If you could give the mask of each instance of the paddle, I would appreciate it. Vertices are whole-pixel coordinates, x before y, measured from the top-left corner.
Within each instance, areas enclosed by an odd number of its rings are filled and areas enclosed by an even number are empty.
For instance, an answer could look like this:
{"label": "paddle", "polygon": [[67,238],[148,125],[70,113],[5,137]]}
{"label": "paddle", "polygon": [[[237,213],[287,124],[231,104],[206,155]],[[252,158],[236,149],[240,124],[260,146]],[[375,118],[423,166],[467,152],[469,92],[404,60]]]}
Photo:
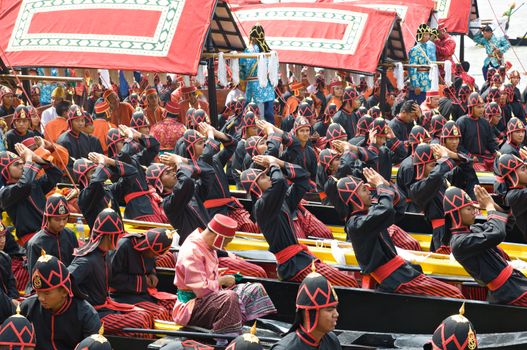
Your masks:
{"label": "paddle", "polygon": [[[173,331],[159,330],[136,328],[124,328],[122,332],[131,333],[140,333],[157,335],[162,336],[170,336],[183,337],[195,339],[221,339],[232,340],[236,338],[236,335],[221,334],[213,333],[205,333],[186,331]],[[260,341],[270,343],[274,343],[278,342],[281,338],[261,337],[259,336]]]}

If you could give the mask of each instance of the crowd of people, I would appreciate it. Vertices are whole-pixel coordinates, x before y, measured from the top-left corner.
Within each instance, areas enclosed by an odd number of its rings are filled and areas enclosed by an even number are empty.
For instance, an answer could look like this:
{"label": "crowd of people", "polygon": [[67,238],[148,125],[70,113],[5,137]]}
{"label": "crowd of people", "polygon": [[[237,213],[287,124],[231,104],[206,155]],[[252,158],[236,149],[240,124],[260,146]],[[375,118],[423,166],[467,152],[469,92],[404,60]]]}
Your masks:
{"label": "crowd of people", "polygon": [[[418,30],[416,46],[410,50],[410,63],[404,88],[399,90],[392,70],[388,72],[386,96],[381,96],[380,75],[370,88],[365,80],[354,81],[349,73],[320,71],[311,82],[307,75],[282,77],[276,89],[259,85],[255,59],[243,58],[239,68],[247,87],[232,86],[221,114],[211,119],[208,102],[196,83],[169,74],[166,84],[149,85],[145,77],[132,85],[127,97],[116,84],[104,90],[98,80],[89,87],[89,95],[79,99],[73,88],[59,84],[50,92],[50,108],[40,108],[40,86],[34,85],[27,96],[4,85],[0,89],[0,117],[10,116],[9,126],[3,118],[0,158],[0,206],[6,214],[0,235],[2,286],[0,290],[1,334],[25,336],[13,330],[22,326],[32,330],[31,337],[22,340],[28,349],[73,349],[79,342],[105,338],[98,333],[103,323],[105,334],[147,336],[123,332],[123,328],[152,328],[155,319],[208,328],[217,333],[240,335],[243,324],[277,311],[261,283],[240,283],[242,276],[267,277],[266,270],[224,250],[237,231],[262,233],[276,259],[279,279],[302,283],[297,300],[297,320],[290,333],[274,349],[338,349],[338,340],[331,332],[336,325],[338,299],[331,285],[357,288],[361,285],[393,293],[466,298],[458,288],[428,276],[398,255],[397,249],[421,250],[421,244],[397,225],[405,212],[422,212],[433,228],[431,252],[452,255],[474,278],[489,288],[489,302],[527,306],[527,278],[507,264],[508,256],[498,247],[515,221],[524,234],[527,177],[525,139],[525,94],[517,88],[522,76],[502,59],[508,43],[494,37],[490,28],[483,28],[474,40],[485,46],[490,59],[484,61],[485,85],[477,87],[465,64],[455,64],[453,81],[434,91],[425,64],[452,59],[456,44],[444,28],[432,29],[423,24]],[[360,280],[319,260],[299,238],[333,238],[332,232],[306,208],[305,195],[317,194],[323,204],[331,204],[341,218],[364,277]],[[170,225],[176,230],[152,229],[142,233],[126,233],[123,218]],[[157,290],[159,267],[175,268],[176,295]],[[269,52],[262,26],[256,25],[250,33],[249,53]],[[80,213],[91,230],[87,239],[66,227],[72,213]],[[495,198],[479,185],[478,170],[496,173]],[[233,183],[253,200],[252,212],[248,212],[230,190]],[[478,207],[487,211],[487,223],[474,224]],[[475,337],[470,324],[464,337]],[[77,349],[96,349],[82,343]],[[312,297],[320,290],[324,300]],[[245,334],[240,341],[255,336]],[[71,184],[57,189],[59,183]]]}

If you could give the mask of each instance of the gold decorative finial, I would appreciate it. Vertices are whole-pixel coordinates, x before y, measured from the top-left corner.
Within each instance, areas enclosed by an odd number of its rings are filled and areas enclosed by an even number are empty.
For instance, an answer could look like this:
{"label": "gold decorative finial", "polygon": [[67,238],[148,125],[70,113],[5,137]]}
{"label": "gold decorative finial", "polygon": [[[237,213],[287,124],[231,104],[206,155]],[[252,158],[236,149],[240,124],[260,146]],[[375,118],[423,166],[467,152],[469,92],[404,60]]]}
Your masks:
{"label": "gold decorative finial", "polygon": [[20,307],[20,303],[18,303],[16,309],[16,315],[20,315],[21,311]]}
{"label": "gold decorative finial", "polygon": [[315,260],[313,260],[311,265],[311,269],[314,274],[316,271]]}
{"label": "gold decorative finial", "polygon": [[449,120],[450,121],[452,121],[453,120],[452,113],[450,113]]}
{"label": "gold decorative finial", "polygon": [[459,310],[459,314],[463,316],[465,312],[465,302],[463,302],[463,303]]}
{"label": "gold decorative finial", "polygon": [[107,210],[108,209],[112,209],[112,203],[111,198],[108,202]]}
{"label": "gold decorative finial", "polygon": [[104,333],[104,324],[105,323],[101,322],[101,326],[98,332],[99,335],[103,335]]}
{"label": "gold decorative finial", "polygon": [[41,251],[41,256],[46,256],[47,255],[45,250],[42,248]]}
{"label": "gold decorative finial", "polygon": [[256,327],[257,323],[256,319],[253,325],[250,330],[250,334],[255,335],[256,335],[257,328]]}

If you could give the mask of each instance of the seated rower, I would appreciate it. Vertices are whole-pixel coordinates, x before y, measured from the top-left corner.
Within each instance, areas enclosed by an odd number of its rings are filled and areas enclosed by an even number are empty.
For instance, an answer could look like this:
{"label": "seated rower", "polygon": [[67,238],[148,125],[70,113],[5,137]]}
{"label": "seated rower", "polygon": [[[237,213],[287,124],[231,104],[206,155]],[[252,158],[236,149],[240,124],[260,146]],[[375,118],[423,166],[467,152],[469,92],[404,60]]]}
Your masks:
{"label": "seated rower", "polygon": [[[131,334],[122,332],[123,328],[129,327],[140,328],[151,328],[154,321],[148,312],[133,305],[117,303],[109,297],[109,283],[111,279],[111,270],[107,256],[108,252],[115,249],[119,236],[124,233],[124,228],[120,217],[113,209],[107,208],[98,215],[91,231],[90,240],[74,253],[75,258],[68,268],[71,274],[73,282],[83,294],[87,295],[87,299],[98,312],[108,334],[123,335],[131,336]],[[83,337],[96,333],[98,328]],[[140,337],[150,337],[143,334],[136,334]]]}
{"label": "seated rower", "polygon": [[526,130],[524,123],[519,119],[514,117],[509,120],[507,124],[507,132],[506,130],[507,137],[507,141],[503,144],[499,150],[500,154],[511,154],[517,157],[521,157],[521,149],[524,145],[525,136]]}
{"label": "seated rower", "polygon": [[286,336],[270,348],[273,350],[287,350],[291,349],[300,350],[309,350],[313,349],[326,350],[340,350],[341,346],[338,338],[333,332],[336,326],[339,314],[337,310],[338,302],[338,297],[331,283],[322,275],[316,272],[312,272],[305,277],[301,284],[297,294],[296,303],[296,311],[294,323]]}
{"label": "seated rower", "polygon": [[404,294],[424,295],[457,298],[463,298],[461,292],[455,287],[426,276],[415,269],[398,255],[392,240],[388,233],[387,228],[393,224],[395,216],[404,214],[404,200],[392,185],[371,168],[365,168],[363,174],[370,186],[376,189],[377,203],[373,204],[370,191],[362,180],[348,176],[339,180],[338,185],[339,196],[342,202],[348,206],[349,214],[345,227],[348,239],[352,244],[359,264],[363,274],[369,274],[379,285],[379,290]]}
{"label": "seated rower", "polygon": [[208,328],[217,333],[240,334],[244,323],[276,312],[275,307],[260,283],[254,283],[236,284],[235,275],[226,275],[220,276],[218,269],[219,262],[217,257],[216,250],[222,250],[234,237],[237,224],[233,219],[217,213],[204,230],[197,228],[185,241],[181,247],[177,258],[174,283],[178,290],[178,298],[174,307],[173,316],[175,322],[183,326],[190,325]]}
{"label": "seated rower", "polygon": [[[12,267],[12,261],[10,255],[5,252],[6,244],[6,234],[7,230],[0,220],[0,281],[3,281],[0,285],[0,321],[4,320],[8,316],[12,314],[12,309],[19,303],[18,299],[20,298],[19,290],[17,288],[17,282]],[[11,242],[16,245],[15,241]]]}
{"label": "seated rower", "polygon": [[116,250],[110,254],[111,258],[112,276],[110,283],[111,298],[119,302],[133,304],[148,311],[154,318],[169,321],[171,320],[170,314],[173,308],[176,296],[168,293],[159,293],[156,289],[158,281],[155,268],[155,258],[166,253],[171,245],[173,232],[162,228],[153,228],[142,234],[136,233],[128,234],[119,239]]}
{"label": "seated rower", "polygon": [[[28,241],[26,249],[27,259],[27,267],[29,275],[32,275],[33,268],[43,249],[49,255],[54,256],[60,260],[65,266],[69,265],[73,259],[73,250],[79,246],[75,233],[66,227],[70,214],[67,201],[65,197],[58,194],[54,194],[47,199],[44,211],[44,220],[42,229]],[[32,287],[29,283],[26,289],[26,295],[32,294]]]}
{"label": "seated rower", "polygon": [[[357,283],[353,276],[339,271],[332,267],[323,263],[312,254],[306,246],[299,244],[292,218],[303,196],[310,189],[309,176],[306,170],[296,165],[290,164],[271,156],[255,156],[253,159],[255,163],[261,166],[266,170],[252,168],[245,171],[241,174],[241,181],[247,193],[250,193],[254,201],[253,212],[260,229],[269,245],[269,251],[275,255],[277,262],[277,272],[280,280],[301,282],[309,273],[310,265],[314,262],[318,271],[335,284],[350,287],[358,287]],[[286,173],[287,178],[293,182],[290,187],[281,170]]]}
{"label": "seated rower", "polygon": [[0,349],[5,350],[35,350],[37,340],[34,326],[28,319],[20,314],[20,310],[18,307],[16,314],[7,318],[0,326]]}
{"label": "seated rower", "polygon": [[32,284],[36,294],[23,301],[21,305],[21,314],[25,316],[33,323],[36,333],[37,343],[36,350],[46,350],[50,349],[65,350],[70,350],[83,339],[89,335],[97,332],[101,326],[99,316],[91,304],[73,293],[70,274],[66,266],[55,257],[43,253],[37,261],[33,269]]}
{"label": "seated rower", "polygon": [[451,245],[453,256],[477,282],[488,287],[489,291],[488,300],[491,303],[521,306],[527,306],[527,279],[520,271],[516,270],[506,261],[498,247],[506,237],[507,214],[498,211],[498,207],[492,198],[484,188],[478,185],[475,189],[475,194],[480,208],[487,211],[487,222],[474,225],[477,212],[475,204],[462,189],[451,187],[446,191],[443,204],[446,217],[448,221],[447,225],[452,234]]}

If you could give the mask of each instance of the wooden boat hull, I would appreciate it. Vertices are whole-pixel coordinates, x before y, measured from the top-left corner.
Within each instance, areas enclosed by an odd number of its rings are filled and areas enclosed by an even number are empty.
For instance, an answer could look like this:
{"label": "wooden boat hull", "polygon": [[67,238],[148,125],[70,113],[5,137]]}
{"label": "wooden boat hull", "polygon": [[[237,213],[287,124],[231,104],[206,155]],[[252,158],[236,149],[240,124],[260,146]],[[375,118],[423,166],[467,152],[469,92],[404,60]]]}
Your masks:
{"label": "wooden boat hull", "polygon": [[[337,328],[344,330],[390,333],[421,334],[431,334],[443,319],[458,312],[462,301],[454,299],[416,296],[386,293],[371,290],[351,288],[336,287],[339,300],[339,308],[340,314]],[[474,325],[478,333],[489,333],[522,332],[527,330],[527,308],[511,306],[489,304],[485,302],[471,301],[466,301],[466,314]],[[244,278],[244,282],[258,282],[263,284],[279,312],[270,318],[282,321],[292,323],[294,319],[296,296],[299,284],[269,279]],[[169,269],[159,269],[158,274],[159,279],[158,290],[175,293],[176,289],[173,283],[174,271]]]}

